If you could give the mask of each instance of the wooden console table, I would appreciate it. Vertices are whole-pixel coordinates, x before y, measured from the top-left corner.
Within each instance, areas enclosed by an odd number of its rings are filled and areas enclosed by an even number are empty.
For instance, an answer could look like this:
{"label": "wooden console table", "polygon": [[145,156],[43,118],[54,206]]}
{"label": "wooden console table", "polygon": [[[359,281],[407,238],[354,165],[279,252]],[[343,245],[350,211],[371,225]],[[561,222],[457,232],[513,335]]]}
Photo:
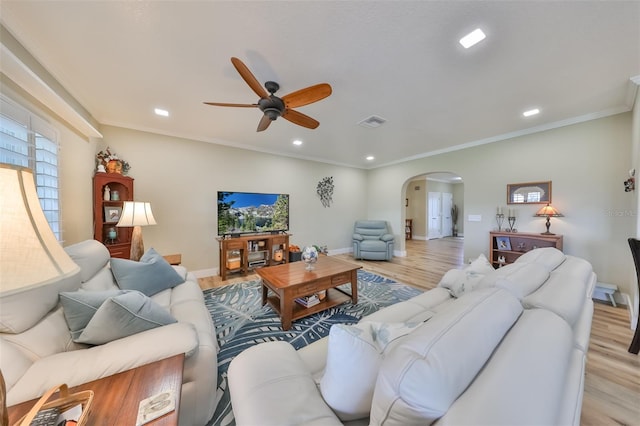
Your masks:
{"label": "wooden console table", "polygon": [[[494,267],[512,263],[523,254],[535,248],[548,247],[554,247],[561,251],[563,250],[563,236],[554,234],[549,235],[536,233],[512,232],[500,232],[492,231],[490,234],[490,255],[489,260]],[[504,258],[504,263],[499,262],[500,257]]]}
{"label": "wooden console table", "polygon": [[[94,396],[88,420],[91,425],[110,426],[135,425],[140,401],[144,399],[168,390],[174,390],[176,397],[176,409],[146,424],[156,426],[178,426],[178,419],[183,373],[184,353],[175,356],[151,363],[110,376],[70,388],[70,393],[86,390],[93,390]],[[8,407],[9,424],[13,425],[30,410],[37,401],[36,399]]]}
{"label": "wooden console table", "polygon": [[272,266],[287,263],[288,259],[289,240],[290,234],[252,234],[231,238],[225,238],[219,237],[218,240],[220,247],[219,266],[221,279],[226,280],[229,273],[238,273],[245,275],[252,270],[265,266]]}

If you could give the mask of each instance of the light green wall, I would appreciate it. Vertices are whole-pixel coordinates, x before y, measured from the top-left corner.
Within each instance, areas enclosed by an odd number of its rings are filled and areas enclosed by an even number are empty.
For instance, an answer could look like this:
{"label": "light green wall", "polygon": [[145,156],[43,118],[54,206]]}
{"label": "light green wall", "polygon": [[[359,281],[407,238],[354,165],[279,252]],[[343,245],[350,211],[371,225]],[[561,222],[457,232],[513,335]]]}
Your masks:
{"label": "light green wall", "polygon": [[[190,140],[102,125],[101,130],[104,136],[98,149],[108,147],[131,164],[130,176],[134,178],[136,200],[150,202],[158,225],[143,228],[145,248],[152,247],[162,253],[182,253],[183,265],[192,270],[206,270],[219,268],[217,233],[217,212],[216,199],[218,190],[231,191],[290,193],[290,221],[291,243],[301,246],[310,244],[327,245],[330,250],[338,250],[350,247],[354,220],[366,217],[366,171],[285,157],[266,154]],[[333,176],[334,186],[333,202],[329,208],[323,207],[316,193],[317,182],[328,176]]]}
{"label": "light green wall", "polygon": [[[637,208],[634,195],[623,191],[623,183],[630,165],[632,114],[625,113],[609,117],[476,147],[411,161],[369,171],[367,215],[390,221],[395,230],[401,229],[402,209],[394,206],[404,206],[404,185],[411,177],[434,171],[448,170],[462,176],[464,181],[464,213],[465,259],[473,258],[482,253],[488,254],[488,232],[496,227],[495,216],[497,206],[506,206],[506,184],[511,183],[552,180],[552,204],[566,216],[552,219],[551,231],[563,235],[565,253],[583,257],[592,263],[600,281],[617,284],[624,293],[630,289],[629,273],[631,266],[626,239],[635,233]],[[516,228],[523,232],[544,232],[544,219],[532,217],[539,205],[517,206],[517,218]],[[468,215],[482,215],[481,222],[468,222]],[[398,239],[403,249],[405,240]]]}

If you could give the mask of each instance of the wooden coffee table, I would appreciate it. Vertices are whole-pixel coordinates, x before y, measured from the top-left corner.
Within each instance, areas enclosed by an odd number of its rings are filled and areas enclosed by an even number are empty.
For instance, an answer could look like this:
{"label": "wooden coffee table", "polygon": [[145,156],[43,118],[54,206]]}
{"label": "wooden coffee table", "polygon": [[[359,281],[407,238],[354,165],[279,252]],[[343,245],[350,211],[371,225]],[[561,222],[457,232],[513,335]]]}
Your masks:
{"label": "wooden coffee table", "polygon": [[[178,424],[178,419],[183,373],[184,353],[168,358],[87,383],[69,388],[71,393],[83,390],[93,390],[94,396],[90,409],[88,420],[88,424],[92,425],[109,426],[135,425],[140,401],[149,397],[168,390],[174,390],[176,397],[176,409],[148,423],[149,426],[174,426]],[[28,412],[38,399],[8,407],[9,424],[12,425]]]}
{"label": "wooden coffee table", "polygon": [[[358,301],[357,286],[357,270],[362,267],[344,261],[325,256],[319,256],[318,262],[314,266],[313,270],[307,272],[305,262],[293,262],[270,267],[259,268],[255,270],[262,280],[262,305],[268,303],[280,316],[283,330],[288,330],[291,326],[293,320],[299,319],[327,309],[350,300],[354,305]],[[309,307],[305,307],[295,302],[296,298],[311,295],[323,290],[327,291],[326,297],[319,304]],[[351,282],[351,295],[337,287]]]}

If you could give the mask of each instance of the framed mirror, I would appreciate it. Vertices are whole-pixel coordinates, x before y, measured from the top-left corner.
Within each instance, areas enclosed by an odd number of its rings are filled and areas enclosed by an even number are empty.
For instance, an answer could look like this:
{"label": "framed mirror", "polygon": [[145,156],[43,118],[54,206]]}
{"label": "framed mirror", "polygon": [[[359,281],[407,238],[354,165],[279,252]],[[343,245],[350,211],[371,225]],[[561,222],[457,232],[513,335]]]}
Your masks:
{"label": "framed mirror", "polygon": [[550,180],[545,182],[535,182],[511,184],[507,184],[507,204],[544,204],[551,203],[551,194],[552,184]]}

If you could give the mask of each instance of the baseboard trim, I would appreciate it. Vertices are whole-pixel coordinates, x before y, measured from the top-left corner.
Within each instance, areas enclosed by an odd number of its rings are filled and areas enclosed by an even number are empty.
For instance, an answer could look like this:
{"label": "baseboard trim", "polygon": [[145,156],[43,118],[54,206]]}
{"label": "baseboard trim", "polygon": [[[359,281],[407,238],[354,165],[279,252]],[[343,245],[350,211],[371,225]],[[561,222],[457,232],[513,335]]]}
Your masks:
{"label": "baseboard trim", "polygon": [[193,273],[196,277],[197,278],[203,278],[208,277],[215,276],[219,275],[219,268],[213,268],[209,269],[206,269],[190,271],[189,272]]}

